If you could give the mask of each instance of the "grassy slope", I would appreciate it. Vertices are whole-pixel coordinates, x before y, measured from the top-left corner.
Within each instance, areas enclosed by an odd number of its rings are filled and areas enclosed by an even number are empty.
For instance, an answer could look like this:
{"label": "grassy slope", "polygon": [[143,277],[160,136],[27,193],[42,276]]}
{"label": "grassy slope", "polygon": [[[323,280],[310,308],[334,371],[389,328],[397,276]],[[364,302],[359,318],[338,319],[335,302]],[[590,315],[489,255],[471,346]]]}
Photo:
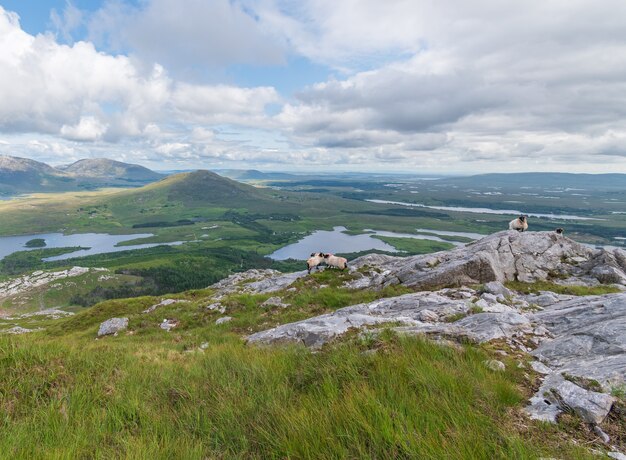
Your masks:
{"label": "grassy slope", "polygon": [[[350,291],[336,287],[349,275],[328,270],[299,281],[297,292],[278,293],[292,306],[288,309],[259,307],[269,295],[232,295],[222,300],[233,320],[220,326],[213,324],[220,314],[203,308],[213,300],[211,290],[191,291],[177,296],[191,301],[160,308],[148,315],[140,312],[160,299],[148,297],[105,302],[71,318],[40,323],[48,330],[18,337],[0,336],[0,451],[18,458],[112,458],[461,458],[474,459],[558,457],[563,458],[593,458],[570,444],[559,428],[530,423],[518,415],[527,395],[520,390],[525,371],[517,368],[517,356],[497,357],[507,363],[506,373],[491,372],[483,365],[489,351],[469,345],[459,349],[414,338],[400,338],[389,332],[378,337],[356,334],[313,355],[299,346],[259,348],[246,346],[240,338],[247,333],[328,311],[356,302],[407,292],[397,287],[384,292]],[[130,316],[130,332],[94,341],[99,322],[114,316]],[[180,320],[180,326],[169,334],[157,327],[164,317]]]}

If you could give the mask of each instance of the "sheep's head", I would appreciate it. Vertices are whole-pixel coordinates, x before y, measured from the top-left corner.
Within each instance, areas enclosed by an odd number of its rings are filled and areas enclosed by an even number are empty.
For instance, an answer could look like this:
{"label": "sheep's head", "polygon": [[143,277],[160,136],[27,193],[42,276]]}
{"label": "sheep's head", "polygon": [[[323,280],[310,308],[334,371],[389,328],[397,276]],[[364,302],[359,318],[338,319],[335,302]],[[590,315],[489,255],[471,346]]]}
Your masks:
{"label": "sheep's head", "polygon": [[519,216],[520,223],[521,221],[522,223],[526,221],[527,217],[528,216],[523,215]]}

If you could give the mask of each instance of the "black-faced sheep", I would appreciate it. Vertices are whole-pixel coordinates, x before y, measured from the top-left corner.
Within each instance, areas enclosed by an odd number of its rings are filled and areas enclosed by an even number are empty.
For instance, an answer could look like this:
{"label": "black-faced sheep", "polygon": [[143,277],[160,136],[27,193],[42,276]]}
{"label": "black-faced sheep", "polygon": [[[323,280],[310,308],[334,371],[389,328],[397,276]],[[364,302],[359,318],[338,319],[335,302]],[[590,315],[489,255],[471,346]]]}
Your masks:
{"label": "black-faced sheep", "polygon": [[316,253],[312,253],[310,257],[307,261],[307,269],[308,273],[311,273],[311,270],[316,267],[325,262],[325,257],[324,253],[320,252]]}
{"label": "black-faced sheep", "polygon": [[325,263],[330,267],[340,268],[338,269],[345,270],[348,266],[348,260],[342,257],[335,256],[332,254],[324,254]]}
{"label": "black-faced sheep", "polygon": [[564,229],[562,228],[556,228],[555,231],[557,234],[562,235],[564,233]]}
{"label": "black-faced sheep", "polygon": [[524,215],[522,215],[517,218],[513,220],[509,223],[509,230],[515,230],[521,232],[522,232],[528,229],[527,217]]}

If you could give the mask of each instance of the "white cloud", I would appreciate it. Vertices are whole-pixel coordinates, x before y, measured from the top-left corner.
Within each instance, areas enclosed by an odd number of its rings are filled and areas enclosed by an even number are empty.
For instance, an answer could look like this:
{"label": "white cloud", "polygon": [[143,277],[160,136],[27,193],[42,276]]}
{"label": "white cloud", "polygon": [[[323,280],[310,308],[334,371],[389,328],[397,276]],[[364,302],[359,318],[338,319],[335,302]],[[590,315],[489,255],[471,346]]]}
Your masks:
{"label": "white cloud", "polygon": [[63,125],[60,131],[60,135],[68,139],[80,141],[94,141],[100,139],[107,130],[107,126],[103,124],[94,117],[88,116],[86,117],[81,117],[79,123],[73,126]]}
{"label": "white cloud", "polygon": [[88,26],[91,38],[100,43],[107,43],[114,48],[129,49],[146,62],[159,62],[173,69],[216,68],[235,63],[254,64],[280,64],[284,62],[284,47],[248,13],[239,2],[226,0],[151,0],[140,3],[140,7],[132,7],[119,1],[109,1],[90,18]]}
{"label": "white cloud", "polygon": [[[45,155],[53,155],[55,141],[78,155],[89,154],[85,147],[121,158],[200,165],[208,161],[219,164],[241,161],[248,165],[363,167],[438,169],[485,170],[563,169],[589,171],[626,169],[626,2],[606,0],[592,4],[582,0],[507,2],[492,1],[350,0],[215,0],[145,0],[134,6],[112,0],[94,14],[75,15],[70,5],[54,19],[59,37],[67,39],[79,22],[87,24],[92,39],[120,50],[119,56],[103,52],[88,40],[63,46],[53,34],[32,36],[21,30],[16,15],[0,10],[0,130],[11,144],[20,133],[35,132],[45,138]],[[286,52],[341,70],[335,77],[301,89],[288,100],[267,83],[246,89],[229,83],[229,64],[276,64],[283,61]],[[261,75],[264,80],[277,73],[276,81],[297,79],[298,66]],[[18,141],[17,150],[29,148]]]}
{"label": "white cloud", "polygon": [[244,88],[229,85],[210,85],[190,84],[172,79],[159,63],[145,69],[128,56],[120,55],[115,56],[97,51],[92,43],[80,41],[70,46],[59,44],[52,35],[29,35],[20,28],[19,17],[0,8],[0,115],[0,132],[34,132],[59,135],[68,139],[84,141],[118,141],[126,137],[149,136],[158,131],[160,124],[199,122],[227,122],[253,125],[263,118],[265,106],[278,101],[278,95],[272,87]]}
{"label": "white cloud", "polygon": [[279,96],[273,87],[242,88],[224,85],[210,86],[194,85],[182,83],[177,85],[172,94],[172,103],[181,118],[189,121],[214,123],[237,122],[243,117],[258,117],[264,115],[265,105],[279,102]]}
{"label": "white cloud", "polygon": [[[489,1],[455,2],[384,2],[364,1],[352,12],[322,0],[311,0],[297,7],[291,2],[260,3],[269,13],[265,20],[285,24],[284,31],[294,36],[293,45],[310,58],[341,67],[346,56],[376,58],[381,50],[413,53],[410,58],[400,58],[367,71],[357,72],[340,80],[333,79],[304,89],[275,117],[286,129],[294,146],[316,147],[346,153],[335,158],[358,162],[369,152],[372,164],[403,158],[405,164],[433,165],[438,161],[480,165],[484,161],[492,161],[492,168],[502,167],[502,161],[519,161],[518,168],[547,166],[573,168],[577,165],[621,161],[625,170],[626,150],[621,143],[626,115],[626,3],[608,0],[594,5],[582,1],[503,3]],[[378,36],[382,25],[394,24],[389,37]]]}

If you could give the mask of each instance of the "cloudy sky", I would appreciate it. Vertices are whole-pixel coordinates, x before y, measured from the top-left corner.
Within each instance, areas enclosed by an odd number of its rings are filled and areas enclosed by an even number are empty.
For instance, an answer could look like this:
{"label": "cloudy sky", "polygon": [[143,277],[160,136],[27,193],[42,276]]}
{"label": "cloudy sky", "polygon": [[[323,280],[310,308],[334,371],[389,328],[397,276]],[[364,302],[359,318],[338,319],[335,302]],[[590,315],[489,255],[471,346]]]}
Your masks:
{"label": "cloudy sky", "polygon": [[105,157],[142,164],[156,169],[223,168],[252,168],[295,171],[322,170],[474,173],[492,171],[626,172],[626,3],[622,0],[538,0],[516,1],[486,0],[91,0],[0,0],[0,154],[23,156],[59,165],[87,157]]}

